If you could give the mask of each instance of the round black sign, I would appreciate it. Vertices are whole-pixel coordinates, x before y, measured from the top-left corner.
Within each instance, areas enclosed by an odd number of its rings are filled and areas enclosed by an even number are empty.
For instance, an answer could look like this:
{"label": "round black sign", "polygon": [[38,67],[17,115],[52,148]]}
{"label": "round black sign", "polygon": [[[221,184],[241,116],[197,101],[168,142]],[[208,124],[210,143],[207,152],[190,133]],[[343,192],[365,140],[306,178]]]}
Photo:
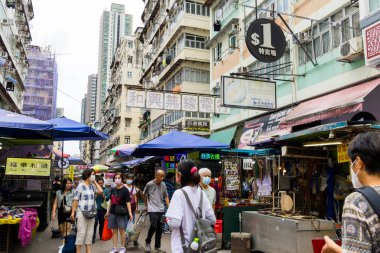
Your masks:
{"label": "round black sign", "polygon": [[268,63],[276,61],[282,57],[285,52],[286,48],[286,40],[283,32],[279,26],[271,19],[257,19],[251,23],[248,29],[245,40],[248,49],[253,56],[259,61]]}

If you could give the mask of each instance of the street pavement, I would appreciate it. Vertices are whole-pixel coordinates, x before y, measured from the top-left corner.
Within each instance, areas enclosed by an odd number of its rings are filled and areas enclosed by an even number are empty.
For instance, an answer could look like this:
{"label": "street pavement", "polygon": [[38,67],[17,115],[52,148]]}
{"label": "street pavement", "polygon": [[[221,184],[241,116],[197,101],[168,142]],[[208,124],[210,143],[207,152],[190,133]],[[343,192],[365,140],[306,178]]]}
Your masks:
{"label": "street pavement", "polygon": [[[30,246],[23,248],[19,245],[15,247],[12,253],[35,253],[39,252],[48,253],[58,253],[58,247],[62,241],[59,239],[51,239],[51,233],[50,228],[52,223],[50,223],[48,228],[47,228],[42,232],[38,232],[31,242]],[[106,241],[101,241],[97,236],[95,244],[92,245],[92,253],[107,253],[111,250],[112,246],[112,240]],[[172,252],[170,249],[170,234],[163,234],[162,241],[162,249],[167,251],[168,253]],[[149,225],[149,217],[146,223],[145,228],[140,235],[139,240],[140,245],[144,245],[148,227]],[[133,248],[134,247],[127,248],[127,252],[145,252],[141,246],[137,249]],[[231,251],[229,251],[222,250],[218,253],[227,253]],[[154,245],[154,236],[153,238],[152,244],[152,248]],[[84,245],[82,248],[82,252],[85,252]],[[54,226],[57,227],[57,225]]]}

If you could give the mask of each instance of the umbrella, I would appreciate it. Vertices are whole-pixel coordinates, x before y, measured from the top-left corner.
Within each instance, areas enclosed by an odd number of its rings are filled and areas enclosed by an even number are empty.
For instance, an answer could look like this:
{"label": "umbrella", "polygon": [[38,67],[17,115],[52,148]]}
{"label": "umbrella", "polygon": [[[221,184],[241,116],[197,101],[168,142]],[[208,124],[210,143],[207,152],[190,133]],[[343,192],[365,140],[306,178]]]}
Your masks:
{"label": "umbrella", "polygon": [[109,167],[105,165],[99,164],[97,164],[91,167],[95,172],[106,171],[110,168]]}
{"label": "umbrella", "polygon": [[133,160],[121,163],[122,166],[125,166],[131,168],[145,162],[147,162],[157,157],[153,156],[147,156],[143,158],[138,158]]}
{"label": "umbrella", "polygon": [[[131,156],[131,154],[135,151],[138,146],[137,144],[124,144],[123,143],[124,147],[116,151],[115,154],[116,155],[123,157],[127,156]],[[120,146],[122,146],[121,144]]]}
{"label": "umbrella", "polygon": [[109,153],[118,154],[118,152],[124,150],[137,147],[137,145],[135,144],[123,144],[116,146],[109,150],[111,152]]}
{"label": "umbrella", "polygon": [[166,134],[158,137],[144,144],[138,146],[138,148],[131,154],[134,156],[160,155],[169,154],[174,154],[176,153],[203,150],[203,151],[208,150],[222,149],[229,148],[229,145],[224,143],[213,141],[205,138],[174,130]]}

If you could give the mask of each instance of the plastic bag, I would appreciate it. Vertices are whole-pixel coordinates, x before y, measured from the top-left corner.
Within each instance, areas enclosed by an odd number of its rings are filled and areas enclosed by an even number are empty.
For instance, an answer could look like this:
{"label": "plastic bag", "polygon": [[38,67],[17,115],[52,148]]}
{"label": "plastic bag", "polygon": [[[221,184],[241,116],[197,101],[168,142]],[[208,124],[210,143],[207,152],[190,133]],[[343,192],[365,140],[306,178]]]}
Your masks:
{"label": "plastic bag", "polygon": [[113,234],[112,230],[108,228],[108,218],[106,218],[104,222],[103,233],[102,231],[102,236],[101,240],[106,241],[110,240],[112,238]]}
{"label": "plastic bag", "polygon": [[129,221],[126,229],[126,233],[130,235],[134,234],[134,225],[133,221]]}

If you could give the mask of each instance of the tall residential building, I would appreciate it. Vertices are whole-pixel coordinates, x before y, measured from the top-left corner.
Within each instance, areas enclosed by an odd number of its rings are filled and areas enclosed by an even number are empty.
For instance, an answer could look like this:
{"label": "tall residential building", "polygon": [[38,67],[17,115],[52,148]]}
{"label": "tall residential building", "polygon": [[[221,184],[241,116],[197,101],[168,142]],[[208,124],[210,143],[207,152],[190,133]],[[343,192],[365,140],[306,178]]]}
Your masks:
{"label": "tall residential building", "polygon": [[[212,118],[212,133],[211,137],[242,148],[249,148],[247,143],[253,144],[268,141],[274,136],[280,136],[289,132],[326,123],[333,121],[329,117],[350,121],[361,117],[355,115],[354,110],[349,110],[344,103],[334,108],[333,103],[335,99],[322,103],[326,108],[320,112],[316,105],[312,114],[307,114],[306,108],[298,108],[302,115],[290,122],[288,115],[296,105],[316,97],[334,93],[352,86],[361,85],[372,79],[380,77],[379,71],[366,66],[363,54],[363,41],[359,15],[358,1],[338,1],[330,0],[322,1],[316,5],[314,1],[302,0],[298,1],[284,0],[276,1],[272,0],[258,1],[258,11],[254,8],[255,0],[246,1],[242,4],[238,4],[233,0],[207,0],[206,3],[211,7],[210,40],[208,44],[211,48],[211,89],[219,94],[222,89],[221,77],[232,74],[243,79],[247,77],[265,79],[273,82],[276,88],[274,100],[277,106],[274,111],[232,108],[229,115],[217,115]],[[273,7],[276,23],[285,31],[291,29],[295,36],[288,32],[283,32],[285,37],[285,51],[282,57],[276,61],[268,63],[256,59],[250,52],[245,41],[252,41],[250,47],[264,46],[256,41],[258,34],[253,34],[247,39],[248,27],[258,18],[272,19]],[[364,8],[367,14],[369,24],[379,19],[379,1],[359,1],[360,9]],[[235,96],[232,100],[240,101],[247,96],[243,88],[230,95]],[[372,42],[377,44],[373,49],[379,51],[378,31],[377,38],[374,37]],[[261,48],[261,54],[267,55],[267,51],[272,55],[271,48]],[[283,13],[284,22],[277,13]],[[242,129],[251,129],[247,131],[242,133]],[[365,6],[361,2],[369,2]],[[346,113],[341,113],[345,107]],[[355,103],[349,100],[348,104]]]}
{"label": "tall residential building", "polygon": [[16,112],[22,112],[23,94],[25,88],[24,84],[28,67],[26,47],[32,39],[29,27],[29,22],[34,18],[34,14],[32,0],[27,0],[25,1],[1,1],[0,6],[1,10],[0,15],[1,26],[0,24],[0,36],[1,40],[0,51],[0,108]]}
{"label": "tall residential building", "polygon": [[93,74],[88,76],[87,93],[87,97],[85,115],[85,123],[94,123],[96,118],[96,106],[97,86],[97,74]]}
{"label": "tall residential building", "polygon": [[48,49],[44,49],[38,46],[31,46],[33,45],[27,47],[27,55],[29,66],[25,82],[25,88],[23,106],[23,114],[42,120],[48,120],[54,118],[56,115],[56,108],[57,92],[58,80],[57,63],[55,59],[55,55]]}
{"label": "tall residential building", "polygon": [[[143,72],[140,82],[147,89],[155,89],[169,91],[203,94],[210,94],[209,84],[210,80],[210,54],[206,46],[209,34],[210,24],[210,8],[202,5],[204,1],[192,1],[166,0],[162,1],[147,1],[142,17],[144,28],[139,39],[144,42],[144,51]],[[209,129],[210,113],[188,112],[177,110],[169,111],[152,109],[144,111],[140,124],[142,143],[161,134],[165,131],[174,128],[199,135],[209,135]],[[194,123],[203,125],[202,129],[186,127]]]}
{"label": "tall residential building", "polygon": [[110,69],[111,75],[110,81],[111,85],[109,89],[105,102],[105,110],[102,117],[100,130],[110,135],[110,139],[101,142],[100,151],[99,153],[101,162],[109,163],[113,161],[114,156],[108,157],[108,150],[113,147],[120,144],[140,144],[140,138],[139,123],[140,109],[127,106],[127,92],[131,89],[141,88],[140,82],[143,52],[143,45],[138,39],[143,28],[137,28],[134,36],[125,36],[121,42],[112,61]]}
{"label": "tall residential building", "polygon": [[64,108],[58,107],[56,109],[56,113],[55,117],[58,118],[65,116],[64,115]]}
{"label": "tall residential building", "polygon": [[124,36],[131,35],[133,24],[133,16],[129,14],[125,14],[125,7],[124,5],[112,3],[111,7],[111,11],[104,11],[101,17],[99,37],[98,64],[98,81],[97,92],[96,115],[96,119],[100,121],[102,108],[107,94],[107,89],[109,85],[110,75],[109,69],[114,55],[118,46],[121,42],[121,40]]}
{"label": "tall residential building", "polygon": [[81,102],[81,123],[86,124],[86,115],[87,99],[87,94],[85,94],[85,95]]}

